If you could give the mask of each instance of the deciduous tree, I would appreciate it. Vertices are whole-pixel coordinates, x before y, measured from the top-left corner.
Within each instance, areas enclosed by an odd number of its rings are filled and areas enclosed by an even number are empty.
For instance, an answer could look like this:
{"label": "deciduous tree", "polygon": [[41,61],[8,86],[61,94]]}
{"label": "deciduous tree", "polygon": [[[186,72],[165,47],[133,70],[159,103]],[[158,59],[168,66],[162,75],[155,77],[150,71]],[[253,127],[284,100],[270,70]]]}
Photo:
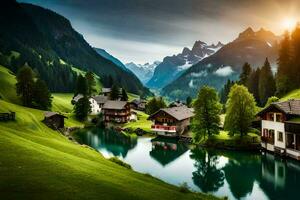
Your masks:
{"label": "deciduous tree", "polygon": [[238,133],[242,136],[247,134],[248,131],[252,121],[253,121],[255,114],[256,106],[254,98],[252,94],[248,92],[248,89],[244,86],[235,84],[231,89],[228,100],[226,105],[227,109],[226,110],[225,125],[225,129],[229,131],[231,135]]}
{"label": "deciduous tree", "polygon": [[200,89],[198,96],[195,102],[194,101],[195,116],[193,120],[193,125],[194,133],[193,138],[195,142],[199,142],[203,137],[205,139],[206,135],[210,136],[210,135],[219,133],[220,115],[222,107],[220,103],[219,104],[219,99],[217,93],[217,91],[213,88],[206,86],[205,86]]}

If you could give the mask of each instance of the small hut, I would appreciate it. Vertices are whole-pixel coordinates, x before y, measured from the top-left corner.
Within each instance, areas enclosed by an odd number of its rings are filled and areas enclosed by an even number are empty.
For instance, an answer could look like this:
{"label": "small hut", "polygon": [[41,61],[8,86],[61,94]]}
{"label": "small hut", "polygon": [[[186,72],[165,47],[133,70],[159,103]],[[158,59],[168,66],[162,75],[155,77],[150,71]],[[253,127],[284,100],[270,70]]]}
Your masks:
{"label": "small hut", "polygon": [[66,117],[60,114],[55,112],[48,111],[44,113],[44,118],[43,122],[49,127],[56,130],[57,129],[64,128],[64,119],[68,117]]}

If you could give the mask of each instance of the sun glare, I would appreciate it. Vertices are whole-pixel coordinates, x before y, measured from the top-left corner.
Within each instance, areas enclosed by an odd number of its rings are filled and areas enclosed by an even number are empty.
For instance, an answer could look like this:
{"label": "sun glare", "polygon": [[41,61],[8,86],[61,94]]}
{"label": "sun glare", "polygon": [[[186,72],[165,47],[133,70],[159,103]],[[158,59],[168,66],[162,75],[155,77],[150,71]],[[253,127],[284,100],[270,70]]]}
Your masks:
{"label": "sun glare", "polygon": [[285,18],[282,22],[283,28],[286,30],[291,31],[296,25],[296,20],[292,18]]}

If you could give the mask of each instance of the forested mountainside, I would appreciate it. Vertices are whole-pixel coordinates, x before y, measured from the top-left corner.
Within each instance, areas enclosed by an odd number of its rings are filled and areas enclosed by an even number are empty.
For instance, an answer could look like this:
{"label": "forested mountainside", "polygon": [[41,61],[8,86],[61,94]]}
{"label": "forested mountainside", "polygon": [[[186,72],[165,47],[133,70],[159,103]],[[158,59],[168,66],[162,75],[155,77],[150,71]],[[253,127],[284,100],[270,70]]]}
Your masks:
{"label": "forested mountainside", "polygon": [[15,73],[18,68],[26,63],[35,70],[38,75],[45,80],[52,91],[61,92],[73,91],[74,83],[77,75],[71,68],[75,67],[85,71],[92,71],[100,77],[103,84],[112,77],[114,81],[132,93],[140,94],[151,93],[142,84],[134,74],[118,67],[115,63],[99,55],[84,39],[85,38],[73,29],[70,22],[62,16],[52,11],[34,5],[14,2],[16,1],[5,0],[1,2],[0,13],[1,11],[0,22],[1,29],[6,31],[0,31],[0,64],[8,67]]}
{"label": "forested mountainside", "polygon": [[220,90],[228,79],[235,80],[237,79],[242,69],[243,64],[246,62],[250,63],[252,68],[256,68],[263,65],[267,56],[273,68],[276,68],[276,60],[278,56],[278,43],[280,38],[269,31],[262,29],[256,32],[251,29],[253,28],[247,28],[244,32],[240,33],[238,38],[224,46],[214,54],[202,60],[188,69],[179,77],[168,85],[162,90],[162,94],[174,98],[184,99],[188,96],[195,96],[199,88],[204,85],[210,85]]}

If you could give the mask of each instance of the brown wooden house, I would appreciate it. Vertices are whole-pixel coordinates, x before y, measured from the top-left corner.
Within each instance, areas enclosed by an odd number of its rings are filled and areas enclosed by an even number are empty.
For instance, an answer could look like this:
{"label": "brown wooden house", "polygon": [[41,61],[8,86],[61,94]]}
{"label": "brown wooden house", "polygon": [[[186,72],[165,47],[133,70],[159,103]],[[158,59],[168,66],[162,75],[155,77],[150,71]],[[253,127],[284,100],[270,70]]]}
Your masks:
{"label": "brown wooden house", "polygon": [[128,102],[124,101],[114,101],[110,100],[106,102],[105,103],[102,109],[105,123],[106,122],[110,122],[125,123],[129,121],[130,119],[131,112],[130,105]]}
{"label": "brown wooden house", "polygon": [[191,109],[185,106],[179,106],[181,107],[176,107],[160,109],[160,110],[150,116],[149,117],[148,119],[153,121],[154,124],[151,127],[152,131],[153,131],[159,135],[164,136],[172,137],[176,137],[181,135],[189,128],[191,119],[194,115],[194,114]]}
{"label": "brown wooden house", "polygon": [[54,112],[53,112],[48,111],[44,113],[44,118],[43,122],[49,127],[56,130],[62,128],[64,128],[64,119],[68,117],[66,117],[58,113]]}

